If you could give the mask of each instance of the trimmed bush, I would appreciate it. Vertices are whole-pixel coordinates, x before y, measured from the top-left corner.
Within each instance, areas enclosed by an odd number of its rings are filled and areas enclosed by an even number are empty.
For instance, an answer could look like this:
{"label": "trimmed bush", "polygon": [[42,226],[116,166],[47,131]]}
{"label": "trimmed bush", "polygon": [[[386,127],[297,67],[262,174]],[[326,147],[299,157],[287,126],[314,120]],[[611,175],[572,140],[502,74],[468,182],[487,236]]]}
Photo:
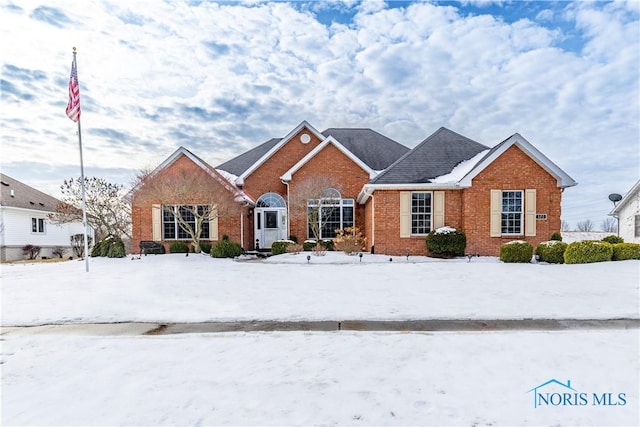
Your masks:
{"label": "trimmed bush", "polygon": [[91,254],[92,257],[98,257],[121,258],[126,256],[126,251],[125,246],[121,238],[118,236],[110,234],[96,244],[93,248]]}
{"label": "trimmed bush", "polygon": [[278,255],[282,254],[287,253],[287,249],[289,245],[294,244],[296,243],[291,240],[280,240],[272,243],[271,247],[271,251],[273,255]]}
{"label": "trimmed bush", "polygon": [[624,239],[618,236],[614,235],[610,235],[600,239],[603,241],[612,244],[624,243]]}
{"label": "trimmed bush", "polygon": [[233,258],[242,255],[242,248],[240,244],[232,241],[225,234],[221,240],[212,245],[210,253],[212,257],[217,258]]}
{"label": "trimmed bush", "polygon": [[619,260],[640,259],[640,244],[634,243],[618,243],[613,245],[613,260]]}
{"label": "trimmed bush", "polygon": [[500,261],[507,263],[530,263],[533,255],[533,246],[529,242],[523,241],[511,241],[500,246]]}
{"label": "trimmed bush", "polygon": [[174,241],[176,242],[172,242],[169,246],[169,252],[172,253],[188,253],[189,251],[189,246],[185,243],[181,241]]}
{"label": "trimmed bush", "polygon": [[316,245],[316,241],[311,239],[310,239],[303,242],[303,250],[306,251],[311,251]]}
{"label": "trimmed bush", "polygon": [[609,243],[601,241],[596,241],[586,240],[584,241],[574,242],[568,245],[564,255],[564,260],[566,264],[575,264],[599,262],[609,261],[612,260],[613,254],[613,245]]}
{"label": "trimmed bush", "polygon": [[563,241],[561,233],[557,232],[555,232],[551,235],[550,240],[553,241]]}
{"label": "trimmed bush", "polygon": [[334,251],[335,249],[333,240],[321,240],[320,243],[324,250],[329,251]]}
{"label": "trimmed bush", "polygon": [[200,246],[201,252],[208,254],[210,254],[212,244],[208,243],[200,243]]}
{"label": "trimmed bush", "polygon": [[537,246],[536,251],[536,255],[539,255],[540,261],[550,263],[560,264],[564,263],[564,253],[568,245],[568,244],[558,240],[552,240],[550,241],[542,242]]}
{"label": "trimmed bush", "polygon": [[445,258],[452,258],[458,256],[464,256],[466,247],[466,235],[461,231],[451,227],[442,227],[431,231],[426,238],[426,248],[433,256]]}

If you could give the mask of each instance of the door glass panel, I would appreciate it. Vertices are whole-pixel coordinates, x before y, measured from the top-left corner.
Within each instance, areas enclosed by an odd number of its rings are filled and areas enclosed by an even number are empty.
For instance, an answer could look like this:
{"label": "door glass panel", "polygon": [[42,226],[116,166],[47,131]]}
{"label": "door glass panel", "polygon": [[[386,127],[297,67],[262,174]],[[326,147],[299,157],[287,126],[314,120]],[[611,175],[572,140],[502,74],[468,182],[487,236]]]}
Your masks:
{"label": "door glass panel", "polygon": [[278,216],[276,211],[269,211],[265,212],[265,228],[269,228],[273,229],[274,228],[278,228],[277,216]]}

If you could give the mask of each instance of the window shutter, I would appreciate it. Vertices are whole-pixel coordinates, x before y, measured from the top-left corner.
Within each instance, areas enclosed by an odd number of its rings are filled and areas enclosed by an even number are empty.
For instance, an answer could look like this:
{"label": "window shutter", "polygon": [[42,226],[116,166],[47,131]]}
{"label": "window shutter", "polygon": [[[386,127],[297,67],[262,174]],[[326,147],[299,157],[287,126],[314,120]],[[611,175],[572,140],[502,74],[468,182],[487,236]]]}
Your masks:
{"label": "window shutter", "polygon": [[526,189],[525,192],[525,207],[524,205],[525,213],[525,236],[536,236],[536,189]]}
{"label": "window shutter", "polygon": [[501,237],[502,199],[502,190],[491,190],[490,209],[490,237]]}
{"label": "window shutter", "polygon": [[433,210],[433,224],[434,230],[445,226],[445,222],[444,214],[445,206],[445,191],[434,191]]}
{"label": "window shutter", "polygon": [[400,192],[400,232],[400,238],[406,238],[410,237],[411,233],[411,192]]}
{"label": "window shutter", "polygon": [[152,204],[152,241],[162,241],[162,209],[161,205],[157,204]]}
{"label": "window shutter", "polygon": [[216,214],[216,217],[210,220],[209,223],[209,238],[210,240],[215,241],[219,240],[218,222],[218,218]]}

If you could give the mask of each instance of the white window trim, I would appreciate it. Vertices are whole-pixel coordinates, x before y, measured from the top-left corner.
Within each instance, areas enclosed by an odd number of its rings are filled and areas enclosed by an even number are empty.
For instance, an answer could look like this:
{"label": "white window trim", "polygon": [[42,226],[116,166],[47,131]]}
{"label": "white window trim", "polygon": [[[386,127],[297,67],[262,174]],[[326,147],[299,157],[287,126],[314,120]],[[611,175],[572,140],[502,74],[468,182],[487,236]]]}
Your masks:
{"label": "white window trim", "polygon": [[[309,199],[307,203],[307,209],[320,207],[320,211],[325,207],[331,207],[340,211],[340,223],[341,229],[345,228],[344,221],[344,215],[343,208],[350,207],[353,209],[353,224],[347,226],[355,226],[355,199],[347,198],[332,197],[320,199],[325,202],[321,202],[317,199]],[[319,236],[320,240],[332,240],[336,237],[323,237],[322,234],[323,227],[322,222],[322,215],[319,215],[319,230],[321,235]],[[309,225],[309,218],[307,214],[307,231],[308,239],[312,239],[315,237],[310,234]]]}
{"label": "white window trim", "polygon": [[[434,191],[415,191],[411,192],[411,196],[409,202],[409,215],[410,213],[409,222],[410,236],[427,236],[430,231],[434,229]],[[426,233],[413,233],[413,218],[414,214],[413,209],[413,194],[430,194],[430,202],[429,225],[429,232]],[[419,215],[419,213],[415,213],[415,215]]]}
{"label": "white window trim", "polygon": [[[524,236],[525,232],[525,190],[517,189],[501,189],[500,206],[501,221],[500,230],[502,236]],[[506,233],[502,232],[502,215],[507,214],[512,214],[515,213],[520,213],[520,221],[519,232],[513,233]],[[521,204],[519,212],[504,212],[503,208],[504,208],[504,192],[519,192],[521,196]]]}
{"label": "white window trim", "polygon": [[[31,220],[31,234],[35,234],[39,235],[46,234],[46,222],[44,218],[32,217]],[[35,220],[36,231],[33,230],[34,226],[34,222]],[[42,225],[42,227],[39,226]]]}
{"label": "white window trim", "polygon": [[[170,241],[179,241],[190,240],[190,237],[179,237],[179,231],[181,230],[179,222],[176,217],[175,212],[178,208],[187,205],[164,205],[162,212],[160,226],[161,240]],[[173,212],[175,229],[175,237],[171,238],[165,236],[165,230],[164,226],[165,224],[164,213],[166,212],[164,208],[169,206],[173,208]],[[209,225],[209,237],[201,237],[202,240],[218,240],[212,238],[213,231],[211,225]],[[189,205],[192,206],[206,206],[204,205]],[[211,222],[212,221],[206,221],[210,223]],[[197,227],[197,221],[196,224]]]}

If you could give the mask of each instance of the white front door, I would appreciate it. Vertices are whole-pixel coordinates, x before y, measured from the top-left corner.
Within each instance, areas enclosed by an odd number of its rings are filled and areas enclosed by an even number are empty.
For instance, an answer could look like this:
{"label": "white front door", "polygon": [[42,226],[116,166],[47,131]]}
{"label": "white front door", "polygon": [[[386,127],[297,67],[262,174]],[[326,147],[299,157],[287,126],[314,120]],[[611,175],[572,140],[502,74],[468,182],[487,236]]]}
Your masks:
{"label": "white front door", "polygon": [[256,228],[255,233],[257,244],[260,248],[270,248],[273,242],[286,238],[287,224],[286,209],[278,208],[259,208],[255,210],[254,224]]}

